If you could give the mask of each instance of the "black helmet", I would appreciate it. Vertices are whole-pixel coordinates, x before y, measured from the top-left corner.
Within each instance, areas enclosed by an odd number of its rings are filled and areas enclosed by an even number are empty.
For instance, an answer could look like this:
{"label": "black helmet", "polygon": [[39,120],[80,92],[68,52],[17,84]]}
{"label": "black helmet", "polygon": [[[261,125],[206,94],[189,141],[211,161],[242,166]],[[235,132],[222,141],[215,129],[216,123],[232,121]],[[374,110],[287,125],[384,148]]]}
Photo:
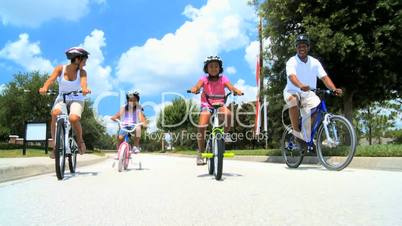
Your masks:
{"label": "black helmet", "polygon": [[140,95],[138,91],[128,91],[126,94],[126,97],[127,101],[130,97],[134,97],[135,96],[139,102],[140,100]]}
{"label": "black helmet", "polygon": [[79,57],[88,58],[89,52],[88,52],[84,49],[80,47],[73,47],[69,49],[65,52],[65,53],[67,57],[67,59],[71,60],[77,57]]}
{"label": "black helmet", "polygon": [[220,70],[219,73],[222,73],[223,71],[223,63],[220,57],[218,56],[209,56],[205,59],[204,63],[204,67],[203,69],[205,73],[209,73],[207,71],[207,67],[210,62],[218,62],[219,66],[220,66]]}
{"label": "black helmet", "polygon": [[310,41],[307,35],[303,34],[301,34],[297,36],[295,44],[296,44],[296,46],[301,43],[305,43],[306,45],[310,46]]}

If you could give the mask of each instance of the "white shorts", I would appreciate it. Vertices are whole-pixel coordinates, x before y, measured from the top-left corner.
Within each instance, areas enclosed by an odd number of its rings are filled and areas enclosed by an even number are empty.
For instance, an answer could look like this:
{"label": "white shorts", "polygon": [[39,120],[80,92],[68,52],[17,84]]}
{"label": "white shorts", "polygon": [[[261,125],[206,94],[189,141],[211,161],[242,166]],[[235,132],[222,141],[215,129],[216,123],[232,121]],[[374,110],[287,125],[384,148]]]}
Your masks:
{"label": "white shorts", "polygon": [[288,91],[284,90],[283,95],[284,95],[284,99],[287,105],[290,106],[291,106],[289,99],[290,96],[295,96],[300,103],[300,105],[299,107],[306,110],[310,110],[313,108],[317,107],[318,105],[321,101],[319,97],[313,92],[312,91],[302,92]]}
{"label": "white shorts", "polygon": [[[67,105],[70,105],[70,115],[74,114],[75,115],[79,116],[81,119],[81,115],[84,109],[84,102],[82,101],[67,101]],[[60,101],[56,101],[53,106],[52,111],[56,109],[62,110],[63,101],[61,99]]]}

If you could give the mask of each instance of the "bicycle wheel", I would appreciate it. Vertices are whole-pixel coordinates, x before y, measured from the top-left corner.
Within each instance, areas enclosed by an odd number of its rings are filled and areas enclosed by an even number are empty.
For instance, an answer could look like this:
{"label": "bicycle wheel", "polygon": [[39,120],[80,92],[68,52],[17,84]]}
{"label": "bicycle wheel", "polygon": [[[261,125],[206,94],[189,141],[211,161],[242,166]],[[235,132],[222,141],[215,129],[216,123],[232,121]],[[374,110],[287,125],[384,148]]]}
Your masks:
{"label": "bicycle wheel", "polygon": [[55,164],[56,174],[58,179],[61,180],[64,178],[65,162],[65,151],[66,153],[65,146],[65,135],[64,118],[63,120],[62,118],[57,121],[56,134],[55,158]]}
{"label": "bicycle wheel", "polygon": [[292,133],[291,131],[287,130],[285,130],[282,136],[281,145],[281,149],[282,155],[286,164],[289,168],[298,168],[301,163],[304,157],[304,153],[302,146],[299,142],[297,142],[296,138]]}
{"label": "bicycle wheel", "polygon": [[73,138],[71,138],[69,139],[70,143],[70,146],[71,154],[68,155],[68,160],[70,173],[74,173],[76,172],[77,154],[78,150],[78,146]]}
{"label": "bicycle wheel", "polygon": [[[207,158],[208,171],[209,175],[213,175],[214,171],[214,158]],[[212,150],[212,139],[208,139],[206,146],[206,153],[213,153]]]}
{"label": "bicycle wheel", "polygon": [[225,147],[224,148],[224,143],[223,139],[221,139],[213,138],[213,144],[214,162],[214,175],[216,180],[220,180],[222,176],[223,164],[223,155]]}
{"label": "bicycle wheel", "polygon": [[130,148],[126,148],[124,151],[124,157],[123,166],[124,170],[127,170],[128,168],[130,157],[130,150],[131,152]]}
{"label": "bicycle wheel", "polygon": [[325,128],[324,122],[320,127],[318,131],[317,138],[317,154],[319,159],[323,166],[329,170],[341,170],[348,166],[352,160],[354,156],[356,149],[356,145],[357,141],[354,129],[352,125],[345,117],[338,115],[333,115],[329,117],[329,122],[327,126],[328,134]]}
{"label": "bicycle wheel", "polygon": [[118,152],[118,171],[121,172],[123,170],[125,158],[125,152],[127,148],[128,150],[128,144],[126,142],[122,142],[119,147]]}

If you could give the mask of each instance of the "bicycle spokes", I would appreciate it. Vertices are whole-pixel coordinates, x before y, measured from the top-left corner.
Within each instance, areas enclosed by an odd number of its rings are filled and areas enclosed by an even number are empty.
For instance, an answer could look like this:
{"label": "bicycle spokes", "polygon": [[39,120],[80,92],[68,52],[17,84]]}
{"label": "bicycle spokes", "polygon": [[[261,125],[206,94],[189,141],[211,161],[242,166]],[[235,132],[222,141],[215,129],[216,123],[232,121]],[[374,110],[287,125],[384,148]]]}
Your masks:
{"label": "bicycle spokes", "polygon": [[329,169],[338,170],[342,169],[348,165],[353,157],[355,150],[356,143],[355,136],[353,128],[347,119],[341,116],[332,116],[328,121],[328,123],[323,123],[322,127],[318,134],[319,155],[320,159],[325,167]]}

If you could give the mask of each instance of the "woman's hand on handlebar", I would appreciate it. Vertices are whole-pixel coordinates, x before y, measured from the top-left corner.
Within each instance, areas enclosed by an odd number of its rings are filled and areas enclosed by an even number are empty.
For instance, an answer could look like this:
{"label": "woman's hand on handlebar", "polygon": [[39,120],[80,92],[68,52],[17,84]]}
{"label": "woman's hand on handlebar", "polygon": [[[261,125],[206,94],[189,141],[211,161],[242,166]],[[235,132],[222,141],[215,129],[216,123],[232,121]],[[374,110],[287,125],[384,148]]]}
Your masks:
{"label": "woman's hand on handlebar", "polygon": [[41,87],[38,92],[42,95],[45,95],[47,92],[49,90],[43,87]]}
{"label": "woman's hand on handlebar", "polygon": [[91,93],[91,90],[87,88],[83,88],[85,89],[82,89],[82,93],[84,96]]}

